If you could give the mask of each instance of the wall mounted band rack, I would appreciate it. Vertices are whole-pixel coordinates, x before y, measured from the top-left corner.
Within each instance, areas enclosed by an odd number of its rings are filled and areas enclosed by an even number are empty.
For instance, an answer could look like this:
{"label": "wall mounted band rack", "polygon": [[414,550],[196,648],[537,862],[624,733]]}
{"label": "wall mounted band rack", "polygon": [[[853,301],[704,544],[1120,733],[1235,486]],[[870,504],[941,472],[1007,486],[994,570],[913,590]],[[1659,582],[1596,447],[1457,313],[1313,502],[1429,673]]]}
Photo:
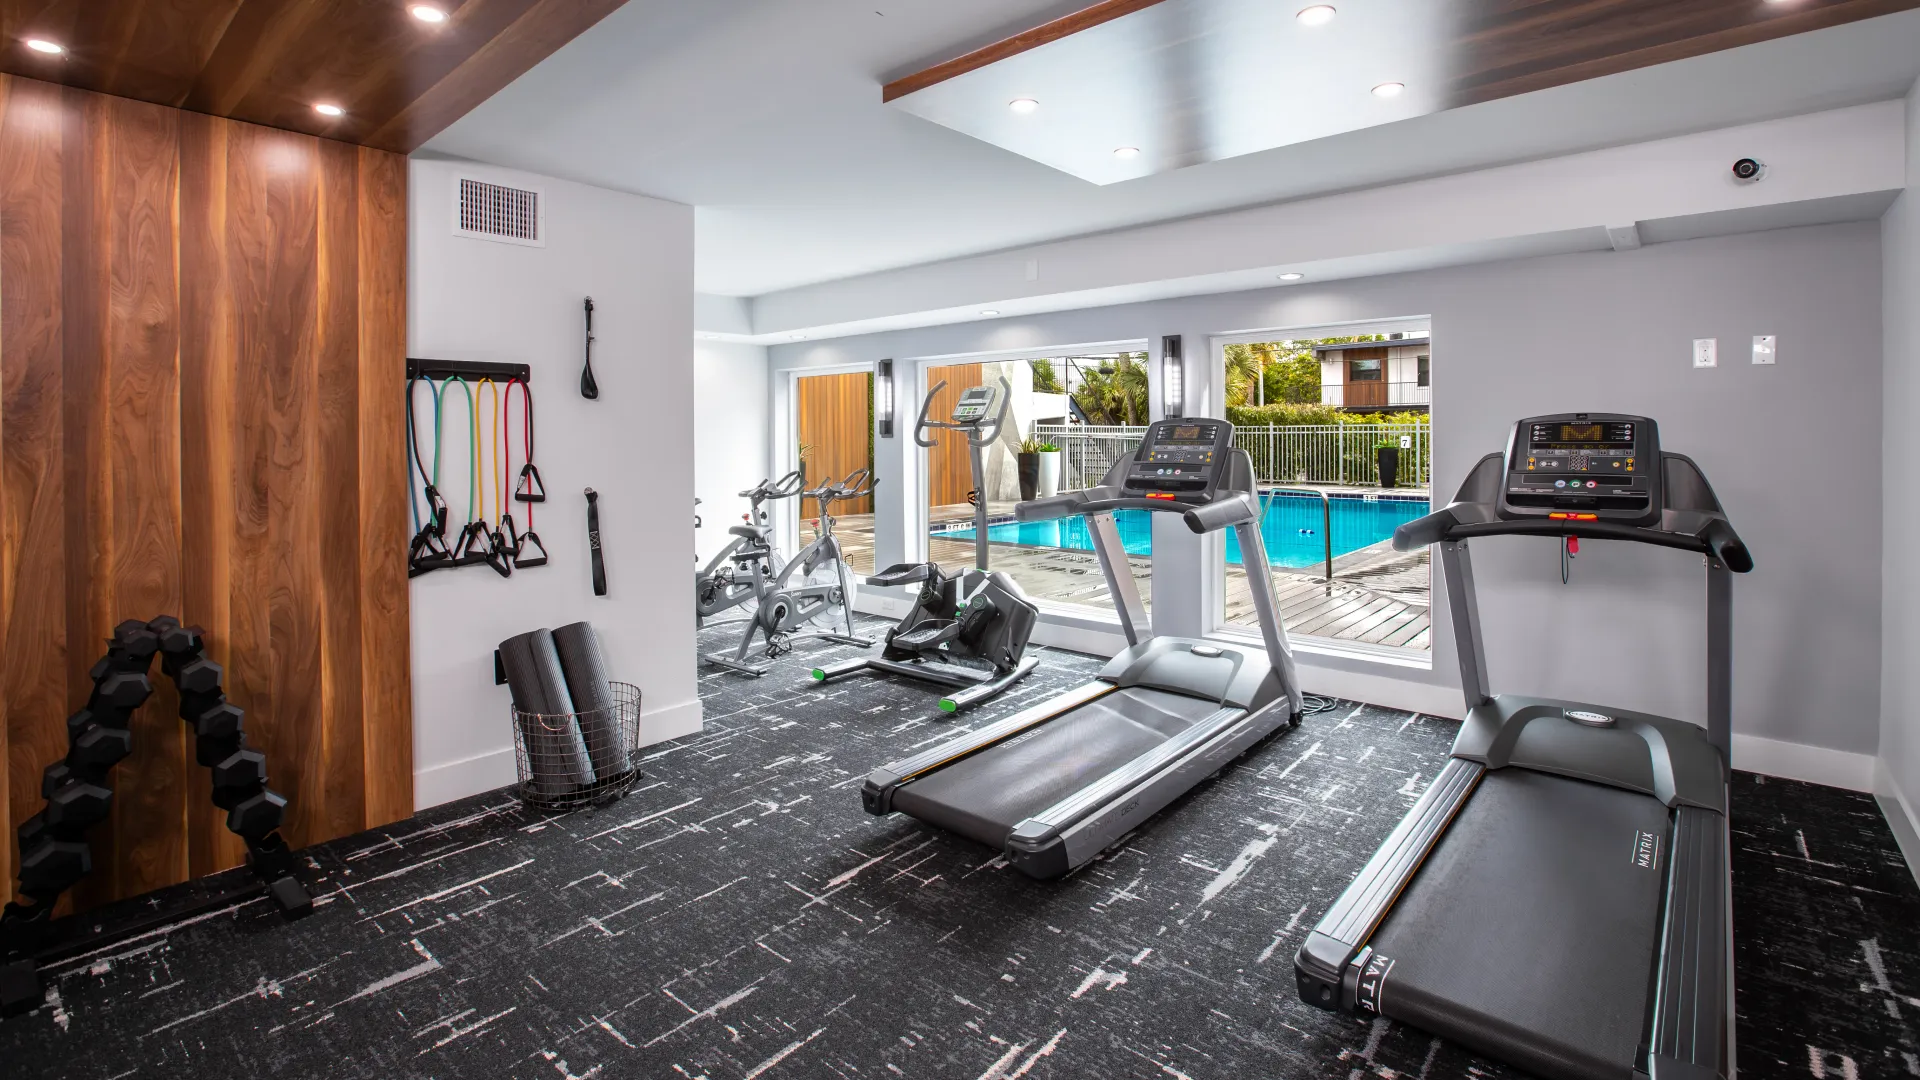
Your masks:
{"label": "wall mounted band rack", "polygon": [[406,373],[409,380],[418,378],[439,379],[456,376],[473,381],[489,378],[502,383],[516,378],[524,383],[530,383],[530,366],[526,364],[454,361],[415,358],[409,357],[406,362]]}

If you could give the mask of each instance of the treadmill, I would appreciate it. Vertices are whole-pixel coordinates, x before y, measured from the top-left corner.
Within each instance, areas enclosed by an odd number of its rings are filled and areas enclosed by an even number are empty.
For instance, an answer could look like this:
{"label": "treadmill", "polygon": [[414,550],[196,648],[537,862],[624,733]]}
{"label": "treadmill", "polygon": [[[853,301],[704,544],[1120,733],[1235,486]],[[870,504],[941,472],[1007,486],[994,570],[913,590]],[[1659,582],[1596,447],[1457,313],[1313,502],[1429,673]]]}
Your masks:
{"label": "treadmill", "polygon": [[[1514,424],[1504,453],[1483,457],[1448,507],[1397,528],[1393,546],[1403,552],[1439,544],[1468,713],[1444,769],[1303,943],[1295,959],[1298,992],[1311,1005],[1400,1020],[1552,1080],[1706,1080],[1733,1074],[1733,1003],[1728,808],[1730,709],[1731,577],[1753,565],[1700,469],[1686,456],[1661,451],[1655,421],[1630,415],[1577,413],[1531,417]],[[1590,703],[1490,693],[1468,541],[1497,534],[1608,539],[1676,549],[1703,557],[1707,604],[1707,726]],[[1567,646],[1604,656],[1605,636]],[[1576,621],[1548,631],[1583,630]]]}
{"label": "treadmill", "polygon": [[1119,509],[1178,514],[1195,534],[1234,528],[1242,553],[1265,552],[1251,458],[1232,444],[1233,425],[1218,419],[1159,420],[1148,427],[1138,448],[1111,467],[1099,487],[1020,503],[1014,513],[1021,522],[1084,516],[1128,645],[1093,680],[1028,709],[871,772],[862,789],[863,805],[874,816],[898,811],[1000,850],[1011,865],[1036,879],[1056,879],[1090,860],[1168,803],[1278,729],[1299,724],[1303,699],[1265,560],[1242,559],[1262,634],[1263,648],[1152,634],[1112,515]]}

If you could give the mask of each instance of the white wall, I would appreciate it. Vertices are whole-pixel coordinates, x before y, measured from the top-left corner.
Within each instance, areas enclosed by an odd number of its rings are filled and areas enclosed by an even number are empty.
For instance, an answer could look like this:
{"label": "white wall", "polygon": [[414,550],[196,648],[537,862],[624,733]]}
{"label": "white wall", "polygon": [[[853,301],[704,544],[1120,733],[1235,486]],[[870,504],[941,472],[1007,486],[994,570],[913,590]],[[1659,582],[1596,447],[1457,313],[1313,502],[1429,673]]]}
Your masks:
{"label": "white wall", "polygon": [[[701,721],[694,679],[694,634],[685,588],[660,585],[663,568],[684,573],[692,543],[694,413],[692,213],[690,207],[502,170],[418,158],[410,163],[409,356],[435,359],[529,363],[536,415],[536,461],[547,483],[550,501],[537,507],[535,524],[551,555],[551,564],[502,579],[483,566],[431,573],[411,581],[416,806],[429,806],[510,783],[514,778],[506,688],[493,685],[492,651],[501,639],[527,630],[589,619],[601,633],[610,671],[644,690],[643,738],[650,742],[697,730]],[[547,246],[530,248],[457,237],[451,231],[455,174],[545,189]],[[455,406],[446,430],[441,482],[459,518],[466,491],[463,406]],[[604,599],[592,596],[584,516],[586,487],[597,489],[610,592]],[[594,367],[601,394],[596,402],[580,397],[583,299],[596,300]]]}
{"label": "white wall", "polygon": [[[1911,497],[1894,497],[1885,504],[1883,559],[1882,661],[1880,750],[1876,789],[1912,866],[1920,869],[1920,661],[1920,633],[1914,612],[1920,605],[1920,574],[1915,573],[1914,542],[1920,535],[1920,511]],[[1907,188],[1882,221],[1885,354],[1883,448],[1888,460],[1903,461],[1914,445],[1910,433],[1920,410],[1920,83],[1907,98]]]}
{"label": "white wall", "polygon": [[702,564],[732,540],[725,529],[740,523],[750,504],[738,495],[769,475],[769,379],[766,347],[696,339],[694,346],[695,397],[694,448],[695,495],[703,501],[699,509],[704,524],[696,533],[696,549]]}
{"label": "white wall", "polygon": [[[1636,251],[1564,255],[1402,275],[1187,298],[772,347],[777,412],[784,369],[984,351],[1185,335],[1190,404],[1205,399],[1222,377],[1208,335],[1254,328],[1295,328],[1421,315],[1432,316],[1436,487],[1449,494],[1480,455],[1501,448],[1510,422],[1526,414],[1565,410],[1638,412],[1660,419],[1665,445],[1699,460],[1755,554],[1758,569],[1736,583],[1735,763],[1742,767],[1865,789],[1879,739],[1881,310],[1879,233],[1871,222],[1650,245]],[[1704,601],[1698,560],[1651,548],[1591,542],[1563,588],[1552,544],[1507,540],[1480,545],[1477,565],[1493,678],[1498,689],[1581,698],[1704,721]],[[1302,658],[1306,687],[1454,716],[1461,710],[1451,634],[1438,626],[1431,670],[1314,653]],[[1171,633],[1199,633],[1211,625],[1213,587],[1155,590],[1155,627]],[[1203,580],[1198,544],[1179,529],[1156,533],[1156,577]],[[1584,633],[1577,649],[1539,629],[1557,617],[1646,632],[1600,641]],[[1708,335],[1721,339],[1722,366],[1701,372],[1690,368],[1689,342]],[[895,507],[882,499],[879,542],[883,562],[904,546]],[[1778,334],[1782,361],[1771,369],[1746,362],[1749,336]],[[907,443],[877,443],[883,476],[908,469]]]}

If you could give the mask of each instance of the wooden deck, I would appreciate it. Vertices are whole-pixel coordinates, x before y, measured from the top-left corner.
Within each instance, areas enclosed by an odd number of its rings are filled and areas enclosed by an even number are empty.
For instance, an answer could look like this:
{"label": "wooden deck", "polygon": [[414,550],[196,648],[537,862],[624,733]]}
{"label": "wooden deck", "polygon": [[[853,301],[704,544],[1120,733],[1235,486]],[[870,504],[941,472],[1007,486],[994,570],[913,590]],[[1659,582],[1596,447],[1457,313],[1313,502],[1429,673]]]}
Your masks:
{"label": "wooden deck", "polygon": [[[1273,579],[1288,634],[1417,649],[1430,649],[1429,562],[1427,552],[1397,553],[1385,542],[1336,558],[1331,587],[1317,568],[1311,571],[1273,570]],[[1035,600],[1107,608],[1112,603],[1096,556],[1089,551],[996,544],[989,545],[993,569],[1007,571]],[[872,519],[870,515],[837,516],[836,533],[852,567],[860,574],[872,573]],[[1229,623],[1256,626],[1249,586],[1237,569],[1229,568],[1225,604]],[[972,564],[973,542],[935,539],[929,542],[929,557],[947,568]],[[1128,558],[1138,589],[1151,610],[1151,561],[1146,557]],[[966,507],[938,508],[936,520],[967,516],[971,511]]]}

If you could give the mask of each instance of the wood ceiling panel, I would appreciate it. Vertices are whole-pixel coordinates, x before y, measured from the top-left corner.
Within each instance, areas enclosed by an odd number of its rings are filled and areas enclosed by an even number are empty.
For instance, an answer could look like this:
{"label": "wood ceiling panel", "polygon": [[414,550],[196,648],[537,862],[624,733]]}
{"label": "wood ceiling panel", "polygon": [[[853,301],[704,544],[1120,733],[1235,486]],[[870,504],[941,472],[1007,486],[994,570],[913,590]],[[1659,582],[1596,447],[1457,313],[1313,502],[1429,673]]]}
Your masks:
{"label": "wood ceiling panel", "polygon": [[[1080,11],[884,84],[883,98],[897,107],[1094,182],[1109,183],[1917,8],[1920,0],[1391,0],[1331,0],[1340,13],[1330,24],[1312,28],[1298,24],[1293,14],[1316,0],[1105,0]],[[1384,82],[1404,82],[1407,91],[1389,102],[1371,101],[1368,90]],[[1035,113],[1011,115],[1006,104],[1023,96],[1044,102]],[[1119,147],[1138,147],[1138,156],[1116,162]]]}
{"label": "wood ceiling panel", "polygon": [[[411,17],[411,0],[0,0],[0,71],[404,153],[411,151],[618,7],[624,0],[454,0],[434,3],[451,17],[437,26]],[[23,46],[28,37],[42,37],[67,47],[65,56],[47,57]],[[347,115],[328,119],[312,110],[317,102],[337,103]]]}

